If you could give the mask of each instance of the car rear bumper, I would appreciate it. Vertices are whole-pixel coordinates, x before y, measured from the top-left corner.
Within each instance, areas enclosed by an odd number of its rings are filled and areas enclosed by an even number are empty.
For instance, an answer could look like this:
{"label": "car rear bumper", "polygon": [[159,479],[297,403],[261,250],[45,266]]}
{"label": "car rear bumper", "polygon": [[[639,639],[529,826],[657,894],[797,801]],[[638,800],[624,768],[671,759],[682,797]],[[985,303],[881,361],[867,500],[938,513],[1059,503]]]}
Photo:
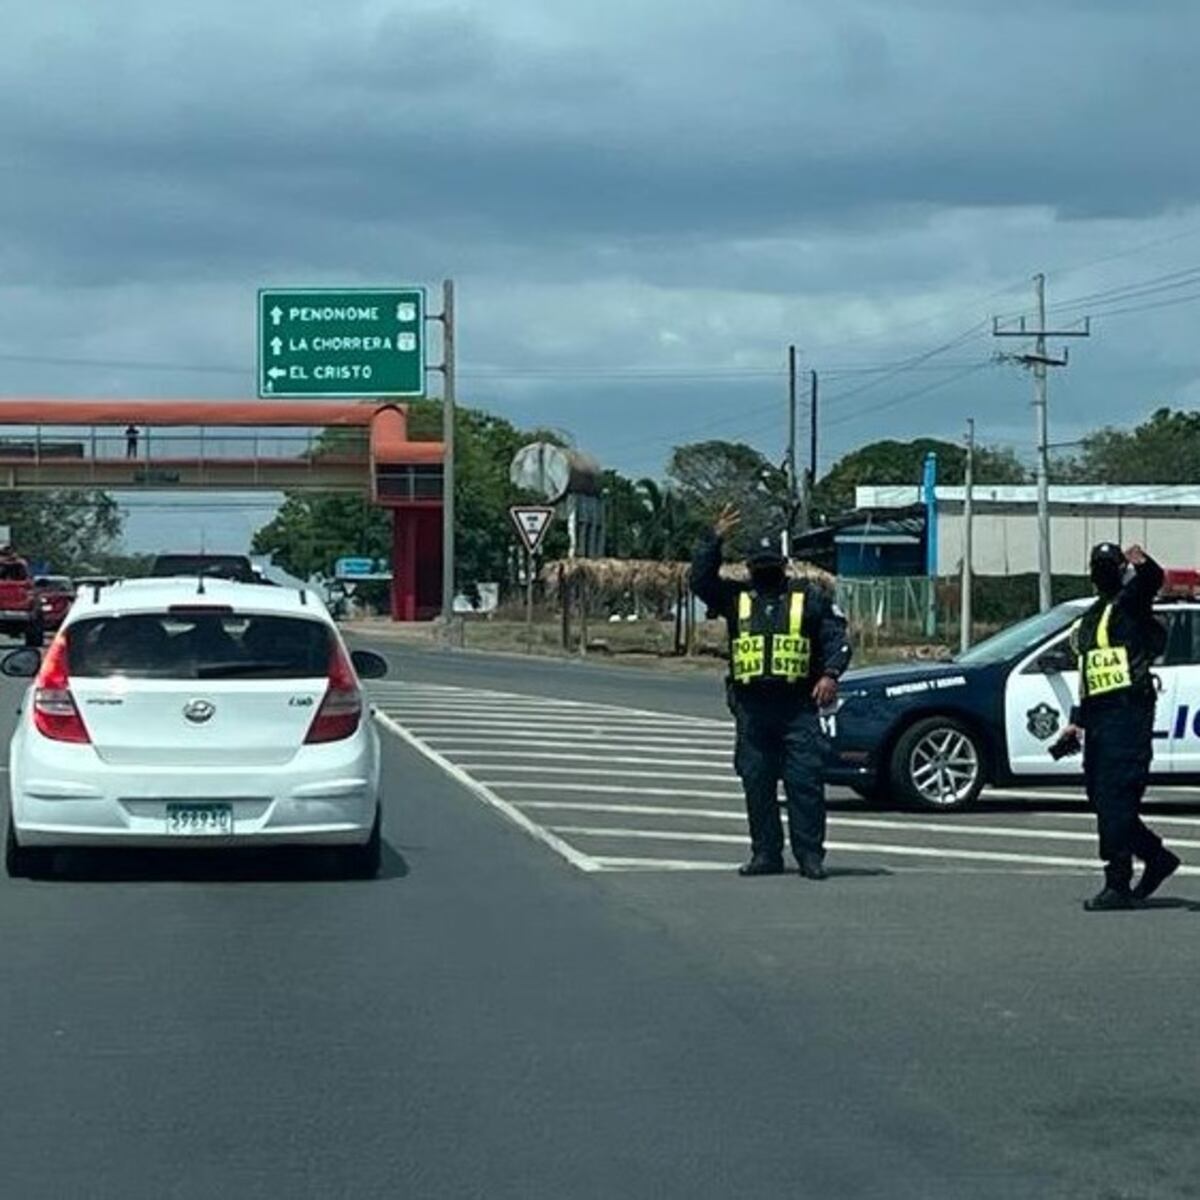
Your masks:
{"label": "car rear bumper", "polygon": [[[90,747],[51,744],[32,732],[14,742],[11,775],[12,815],[17,842],[23,846],[61,846],[134,845],[177,847],[264,844],[361,844],[369,838],[378,806],[379,778],[377,734],[365,723],[358,735],[343,742],[304,748],[284,767],[199,768],[195,767],[116,768],[103,763]],[[168,833],[167,810],[171,803],[229,803],[233,809],[232,834],[181,835]]]}

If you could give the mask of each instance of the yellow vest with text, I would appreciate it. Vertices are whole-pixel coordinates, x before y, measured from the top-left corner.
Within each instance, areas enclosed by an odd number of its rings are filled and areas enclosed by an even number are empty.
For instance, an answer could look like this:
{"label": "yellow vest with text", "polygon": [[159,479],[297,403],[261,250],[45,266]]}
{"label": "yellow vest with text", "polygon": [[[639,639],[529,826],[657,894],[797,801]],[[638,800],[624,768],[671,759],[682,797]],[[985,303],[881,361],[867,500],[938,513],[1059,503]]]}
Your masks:
{"label": "yellow vest with text", "polygon": [[789,591],[778,595],[773,615],[768,613],[770,599],[748,589],[738,594],[735,622],[731,631],[731,678],[735,684],[748,685],[767,680],[794,684],[808,677],[811,660],[810,640],[803,633],[805,594],[802,590]]}
{"label": "yellow vest with text", "polygon": [[1079,660],[1081,699],[1115,693],[1132,688],[1134,681],[1129,651],[1126,646],[1113,644],[1110,632],[1110,623],[1114,606],[1110,603],[1103,608],[1092,637],[1087,639],[1090,645],[1083,645],[1082,621],[1077,621],[1071,630],[1071,639]]}

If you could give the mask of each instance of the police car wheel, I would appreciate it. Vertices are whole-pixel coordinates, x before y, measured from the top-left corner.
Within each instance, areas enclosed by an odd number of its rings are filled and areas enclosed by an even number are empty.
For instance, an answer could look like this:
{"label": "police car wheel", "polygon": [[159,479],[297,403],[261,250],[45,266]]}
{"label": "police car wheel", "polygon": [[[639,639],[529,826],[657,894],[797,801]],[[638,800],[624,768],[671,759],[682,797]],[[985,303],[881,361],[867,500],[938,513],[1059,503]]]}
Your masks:
{"label": "police car wheel", "polygon": [[893,751],[890,770],[893,790],[897,798],[919,807],[949,811],[969,806],[978,796],[984,784],[984,751],[978,735],[961,723],[949,717],[930,717],[914,723],[899,738]]}

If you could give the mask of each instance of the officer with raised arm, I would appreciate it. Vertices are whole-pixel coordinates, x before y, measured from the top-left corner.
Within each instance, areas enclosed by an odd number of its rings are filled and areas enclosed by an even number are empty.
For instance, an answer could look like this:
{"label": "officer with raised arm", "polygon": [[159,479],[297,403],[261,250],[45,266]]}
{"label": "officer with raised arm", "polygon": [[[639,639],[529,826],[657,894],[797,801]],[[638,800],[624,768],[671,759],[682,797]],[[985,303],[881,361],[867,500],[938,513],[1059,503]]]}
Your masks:
{"label": "officer with raised arm", "polygon": [[[1090,573],[1098,598],[1072,630],[1072,643],[1080,662],[1079,702],[1055,749],[1058,755],[1076,748],[1082,735],[1086,790],[1097,817],[1100,855],[1105,864],[1105,886],[1083,906],[1090,911],[1128,909],[1151,895],[1180,865],[1180,861],[1142,821],[1139,813],[1151,766],[1156,695],[1151,666],[1164,647],[1165,631],[1153,615],[1153,601],[1164,580],[1163,569],[1137,545],[1123,553],[1116,543],[1100,543],[1091,552]],[[1138,884],[1131,889],[1134,856],[1146,864]]]}
{"label": "officer with raised arm", "polygon": [[783,835],[778,802],[778,784],[782,780],[786,795],[790,840],[802,877],[825,880],[824,845],[826,822],[823,776],[823,740],[818,711],[836,702],[839,678],[852,658],[845,620],[825,588],[788,578],[786,558],[767,541],[748,558],[749,583],[740,584],[720,578],[723,542],[741,521],[737,510],[727,505],[697,548],[692,567],[692,590],[710,609],[726,619],[730,640],[729,701],[736,720],[735,766],[744,786],[752,849],[751,859],[738,870],[744,876],[780,874],[783,868]]}

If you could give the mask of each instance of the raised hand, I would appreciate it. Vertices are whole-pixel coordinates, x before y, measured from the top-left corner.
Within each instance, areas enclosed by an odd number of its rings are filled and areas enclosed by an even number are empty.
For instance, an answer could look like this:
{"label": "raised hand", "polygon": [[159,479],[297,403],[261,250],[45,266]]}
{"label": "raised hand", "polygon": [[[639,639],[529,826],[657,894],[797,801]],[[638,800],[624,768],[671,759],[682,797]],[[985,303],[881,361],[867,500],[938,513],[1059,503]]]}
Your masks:
{"label": "raised hand", "polygon": [[725,539],[739,524],[741,519],[739,510],[732,504],[726,504],[719,513],[714,522],[713,529],[714,534],[720,539]]}

